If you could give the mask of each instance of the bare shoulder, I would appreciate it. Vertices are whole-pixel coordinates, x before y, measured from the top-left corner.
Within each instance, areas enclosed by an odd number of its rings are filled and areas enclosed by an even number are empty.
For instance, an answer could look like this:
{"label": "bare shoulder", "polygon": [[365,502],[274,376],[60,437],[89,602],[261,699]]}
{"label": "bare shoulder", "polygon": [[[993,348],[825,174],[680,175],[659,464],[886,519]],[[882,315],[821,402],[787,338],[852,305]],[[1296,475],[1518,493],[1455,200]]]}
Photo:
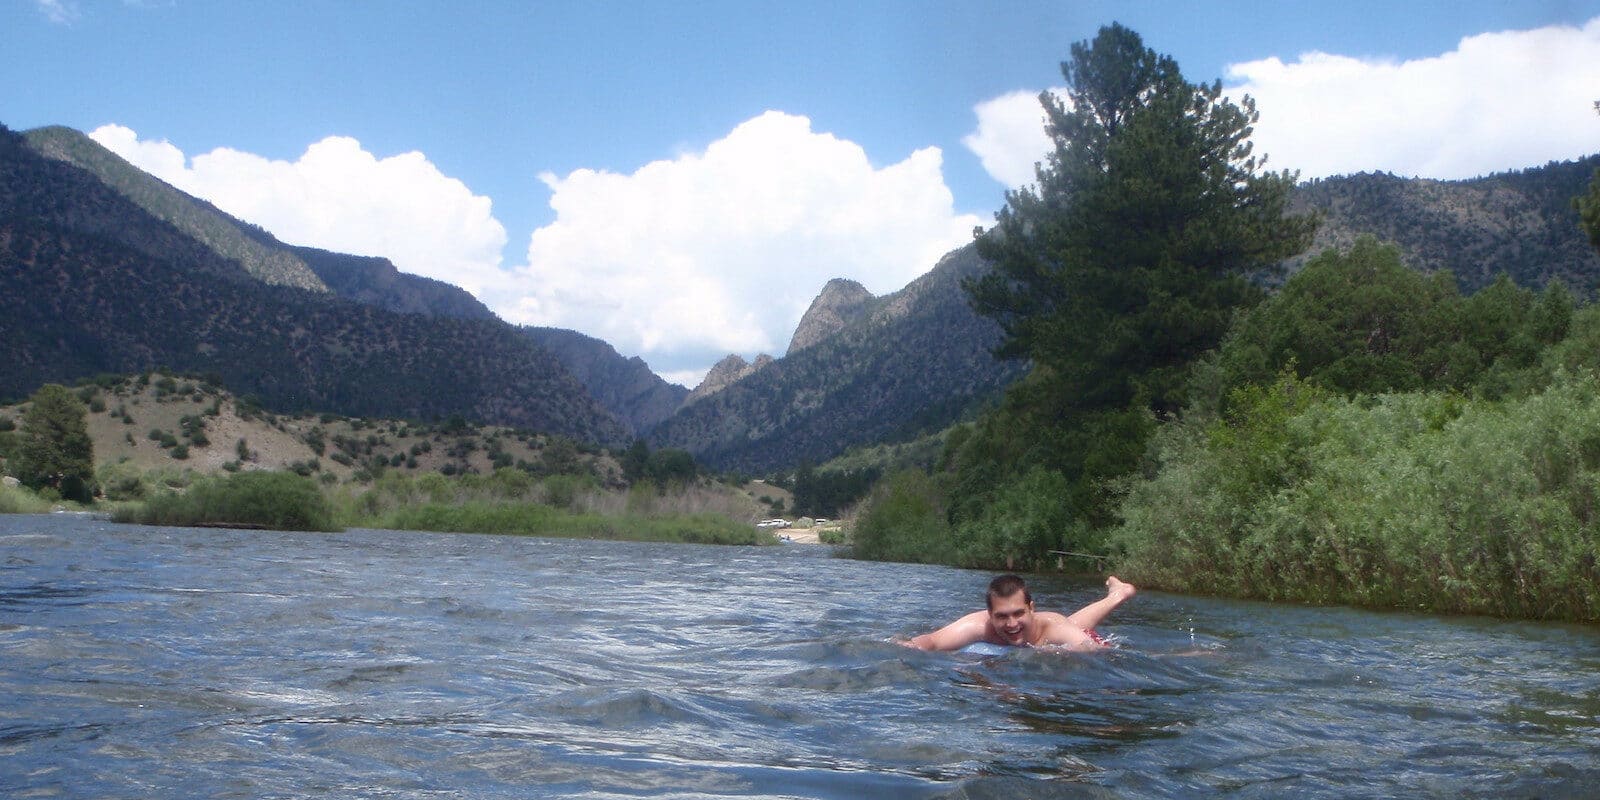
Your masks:
{"label": "bare shoulder", "polygon": [[1073,649],[1097,649],[1095,642],[1078,626],[1072,622],[1064,615],[1054,612],[1039,612],[1035,615],[1040,624],[1042,634],[1039,644],[1064,646]]}

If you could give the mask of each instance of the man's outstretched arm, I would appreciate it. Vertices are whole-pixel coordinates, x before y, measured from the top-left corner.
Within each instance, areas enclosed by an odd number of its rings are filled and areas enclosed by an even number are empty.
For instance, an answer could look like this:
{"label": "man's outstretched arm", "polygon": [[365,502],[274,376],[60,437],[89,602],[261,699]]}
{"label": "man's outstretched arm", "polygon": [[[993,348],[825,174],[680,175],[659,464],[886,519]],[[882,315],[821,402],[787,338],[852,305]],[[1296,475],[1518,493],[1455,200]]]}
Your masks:
{"label": "man's outstretched arm", "polygon": [[953,651],[984,639],[986,613],[980,611],[965,616],[933,632],[917,636],[903,643],[906,646],[926,651]]}

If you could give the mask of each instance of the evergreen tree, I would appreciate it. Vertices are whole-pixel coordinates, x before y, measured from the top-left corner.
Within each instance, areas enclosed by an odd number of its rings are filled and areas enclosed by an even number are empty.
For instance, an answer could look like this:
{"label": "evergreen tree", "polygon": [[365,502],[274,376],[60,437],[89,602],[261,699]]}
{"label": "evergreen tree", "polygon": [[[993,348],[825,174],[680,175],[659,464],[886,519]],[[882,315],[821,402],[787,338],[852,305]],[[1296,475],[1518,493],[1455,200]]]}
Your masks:
{"label": "evergreen tree", "polygon": [[1600,170],[1596,170],[1586,193],[1574,199],[1574,205],[1580,214],[1580,226],[1587,235],[1592,246],[1600,253]]}
{"label": "evergreen tree", "polygon": [[[1585,194],[1573,199],[1573,205],[1579,212],[1581,229],[1586,233],[1592,246],[1600,252],[1600,169],[1596,171]],[[1600,114],[1600,101],[1595,101],[1595,110]]]}
{"label": "evergreen tree", "polygon": [[1041,94],[1053,150],[1037,170],[1037,184],[1009,193],[993,229],[976,243],[993,271],[963,284],[976,311],[999,322],[1005,336],[997,356],[1030,359],[1034,368],[956,454],[949,507],[957,537],[979,546],[986,509],[1035,485],[1025,478],[1036,467],[1059,474],[1066,481],[1057,498],[1069,517],[1095,530],[1110,524],[1115,480],[1136,469],[1157,420],[1174,415],[1187,404],[1193,362],[1220,342],[1238,310],[1257,303],[1264,293],[1254,280],[1309,245],[1318,219],[1287,213],[1294,173],[1268,172],[1248,141],[1258,114],[1250,97],[1235,103],[1222,97],[1220,82],[1196,85],[1185,81],[1175,61],[1146,47],[1137,33],[1115,23],[1074,46],[1062,67],[1067,95]]}
{"label": "evergreen tree", "polygon": [[1220,82],[1198,86],[1184,80],[1175,61],[1146,48],[1137,33],[1116,24],[1101,29],[1093,41],[1076,43],[1062,69],[1069,91],[1065,101],[1046,91],[1041,97],[1054,150],[1037,170],[1037,185],[1011,192],[992,232],[979,240],[979,251],[995,265],[991,273],[965,285],[975,309],[1001,323],[1007,337],[999,354],[1049,366],[1063,381],[1061,398],[1082,410],[1122,410],[1135,401],[1163,413],[1182,407],[1184,375],[1191,360],[1219,342],[1235,308],[1256,301],[1261,294],[1248,278],[1307,248],[1317,220],[1286,214],[1294,173],[1264,171],[1248,140],[1258,113],[1248,96],[1238,105],[1221,97]]}
{"label": "evergreen tree", "polygon": [[33,489],[54,488],[63,498],[82,502],[91,502],[93,498],[93,446],[87,430],[87,412],[84,406],[66,387],[56,384],[47,384],[34,393],[30,400],[30,407],[23,418],[21,434],[17,447],[18,479]]}

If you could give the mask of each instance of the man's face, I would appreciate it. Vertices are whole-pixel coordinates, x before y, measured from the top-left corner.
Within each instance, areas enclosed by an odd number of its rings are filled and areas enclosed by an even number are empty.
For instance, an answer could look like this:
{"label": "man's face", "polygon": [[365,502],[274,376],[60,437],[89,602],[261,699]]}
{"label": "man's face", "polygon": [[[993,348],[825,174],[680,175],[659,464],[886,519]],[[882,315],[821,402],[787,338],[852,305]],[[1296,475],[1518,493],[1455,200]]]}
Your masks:
{"label": "man's face", "polygon": [[1012,645],[1027,645],[1027,637],[1032,628],[1033,606],[1025,600],[1025,593],[1019,591],[1009,596],[991,598],[989,613],[991,624],[1000,637]]}

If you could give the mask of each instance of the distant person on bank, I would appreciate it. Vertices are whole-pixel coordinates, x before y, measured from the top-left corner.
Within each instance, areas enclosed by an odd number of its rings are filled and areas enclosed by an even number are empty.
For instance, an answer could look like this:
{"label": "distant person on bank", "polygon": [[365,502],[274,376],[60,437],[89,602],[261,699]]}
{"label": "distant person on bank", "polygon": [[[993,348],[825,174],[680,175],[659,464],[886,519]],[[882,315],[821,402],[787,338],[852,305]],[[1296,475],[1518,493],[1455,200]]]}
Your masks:
{"label": "distant person on bank", "polygon": [[927,651],[954,651],[978,642],[1017,647],[1053,647],[1076,651],[1091,651],[1108,647],[1107,642],[1093,629],[1118,606],[1137,592],[1136,587],[1113,576],[1106,578],[1107,595],[1067,616],[1054,612],[1036,612],[1031,594],[1023,578],[1009,574],[996,577],[989,585],[986,596],[987,610],[973,612],[933,632],[917,636],[901,644]]}

